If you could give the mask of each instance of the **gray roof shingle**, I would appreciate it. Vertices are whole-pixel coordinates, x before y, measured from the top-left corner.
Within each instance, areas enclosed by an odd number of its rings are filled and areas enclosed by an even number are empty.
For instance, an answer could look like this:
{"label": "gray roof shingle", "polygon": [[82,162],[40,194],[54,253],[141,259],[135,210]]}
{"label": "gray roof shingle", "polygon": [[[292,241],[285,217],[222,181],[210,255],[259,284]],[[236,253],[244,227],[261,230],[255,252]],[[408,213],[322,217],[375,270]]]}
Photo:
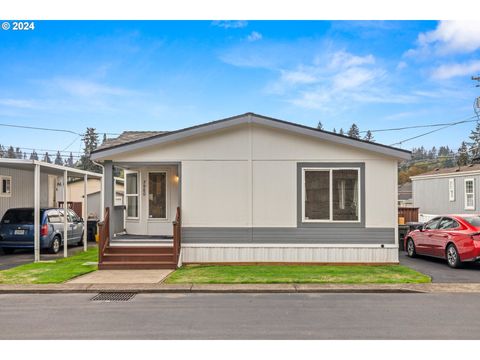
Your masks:
{"label": "gray roof shingle", "polygon": [[163,134],[168,133],[167,131],[124,131],[119,137],[113,138],[108,139],[95,150],[102,150],[121,145],[124,145],[135,141],[147,139],[151,137]]}

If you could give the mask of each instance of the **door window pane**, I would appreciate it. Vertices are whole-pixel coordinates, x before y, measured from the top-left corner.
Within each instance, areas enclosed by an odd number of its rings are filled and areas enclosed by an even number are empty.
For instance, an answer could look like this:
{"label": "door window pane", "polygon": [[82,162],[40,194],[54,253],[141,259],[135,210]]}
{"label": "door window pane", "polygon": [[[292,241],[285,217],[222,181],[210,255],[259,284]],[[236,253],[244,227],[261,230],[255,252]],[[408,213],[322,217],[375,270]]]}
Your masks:
{"label": "door window pane", "polygon": [[139,186],[138,179],[138,173],[127,173],[126,176],[126,190],[127,212],[127,218],[138,218],[138,209],[139,201],[138,196],[139,198],[138,191],[139,193],[138,186]]}
{"label": "door window pane", "polygon": [[333,199],[333,220],[353,221],[357,221],[359,217],[358,214],[359,199],[358,182],[358,170],[346,170],[332,170],[332,177]]}
{"label": "door window pane", "polygon": [[149,218],[166,218],[166,173],[149,173]]}
{"label": "door window pane", "polygon": [[137,218],[138,216],[138,197],[136,196],[127,196],[127,217],[133,218]]}
{"label": "door window pane", "polygon": [[305,171],[305,219],[310,220],[330,220],[330,204],[329,206],[330,198],[330,189],[329,191],[330,180],[329,171]]}
{"label": "door window pane", "polygon": [[135,173],[131,173],[127,174],[127,186],[126,193],[129,194],[138,194],[138,180],[137,176],[139,176]]}

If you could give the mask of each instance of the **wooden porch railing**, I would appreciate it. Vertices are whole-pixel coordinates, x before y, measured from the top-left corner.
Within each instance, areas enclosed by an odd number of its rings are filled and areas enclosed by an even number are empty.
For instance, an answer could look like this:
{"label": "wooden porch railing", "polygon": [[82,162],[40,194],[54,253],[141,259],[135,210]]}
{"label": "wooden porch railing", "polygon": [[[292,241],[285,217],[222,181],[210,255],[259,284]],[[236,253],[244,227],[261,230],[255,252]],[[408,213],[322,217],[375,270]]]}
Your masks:
{"label": "wooden porch railing", "polygon": [[111,209],[107,208],[105,210],[105,214],[104,219],[102,222],[98,223],[99,231],[99,263],[103,263],[103,257],[106,249],[109,244],[110,240],[110,210]]}
{"label": "wooden porch railing", "polygon": [[175,263],[178,264],[181,246],[181,218],[180,207],[177,207],[176,216],[175,220],[173,223],[173,250]]}

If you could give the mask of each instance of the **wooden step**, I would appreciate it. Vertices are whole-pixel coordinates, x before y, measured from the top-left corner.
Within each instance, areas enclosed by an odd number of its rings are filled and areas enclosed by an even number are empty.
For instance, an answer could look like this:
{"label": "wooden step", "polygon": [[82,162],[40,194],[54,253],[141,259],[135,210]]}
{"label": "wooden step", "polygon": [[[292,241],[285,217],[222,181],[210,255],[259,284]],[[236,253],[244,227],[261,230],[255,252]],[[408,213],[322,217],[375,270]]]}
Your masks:
{"label": "wooden step", "polygon": [[103,257],[103,262],[111,262],[109,261],[118,262],[174,262],[174,257],[173,253],[169,254],[152,254],[148,253],[140,254],[135,254],[111,253],[107,250]]}
{"label": "wooden step", "polygon": [[133,261],[125,262],[118,262],[110,261],[108,262],[103,262],[98,265],[99,270],[119,270],[142,269],[176,269],[176,264],[172,262],[131,262]]}
{"label": "wooden step", "polygon": [[107,246],[105,253],[114,254],[126,254],[130,255],[131,254],[173,254],[173,247],[163,247],[155,246],[157,247],[149,246],[140,246],[136,247],[132,246]]}

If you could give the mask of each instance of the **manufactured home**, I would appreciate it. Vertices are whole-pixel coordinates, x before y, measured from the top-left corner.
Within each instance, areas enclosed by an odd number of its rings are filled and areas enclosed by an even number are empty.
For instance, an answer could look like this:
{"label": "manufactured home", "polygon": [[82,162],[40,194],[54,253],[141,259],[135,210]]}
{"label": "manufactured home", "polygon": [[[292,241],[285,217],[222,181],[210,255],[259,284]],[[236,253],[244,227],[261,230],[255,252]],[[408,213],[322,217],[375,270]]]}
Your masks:
{"label": "manufactured home", "polygon": [[412,183],[413,205],[419,208],[419,221],[427,221],[438,215],[445,214],[468,214],[480,212],[480,193],[477,189],[480,179],[480,164],[473,164],[469,165],[450,168],[440,168],[415,176],[411,177]]}
{"label": "manufactured home", "polygon": [[[100,249],[100,268],[173,267],[183,263],[398,263],[397,212],[397,162],[410,158],[410,152],[252,113],[241,115],[171,132],[125,132],[117,138],[109,140],[92,153],[92,159],[104,166],[105,205],[108,211],[102,230]],[[125,231],[117,235],[110,224],[119,213],[113,207],[113,171],[116,166],[125,170]]]}

